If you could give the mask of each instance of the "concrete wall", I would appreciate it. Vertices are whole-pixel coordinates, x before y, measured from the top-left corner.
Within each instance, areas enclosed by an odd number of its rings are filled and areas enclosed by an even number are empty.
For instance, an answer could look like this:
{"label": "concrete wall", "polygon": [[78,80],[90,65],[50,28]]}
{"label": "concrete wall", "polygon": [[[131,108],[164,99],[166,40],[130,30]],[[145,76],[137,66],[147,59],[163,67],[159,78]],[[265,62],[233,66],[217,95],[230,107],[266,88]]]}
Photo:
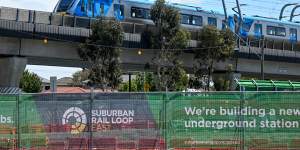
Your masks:
{"label": "concrete wall", "polygon": [[[79,57],[77,52],[78,50],[78,43],[72,43],[53,41],[49,41],[46,45],[43,40],[11,38],[5,37],[0,37],[0,56],[18,56],[25,57],[29,58],[28,63],[34,65],[47,65],[56,66],[79,67],[87,67],[88,63],[82,61]],[[124,68],[133,71],[143,70],[146,63],[152,63],[152,59],[155,53],[153,50],[143,50],[141,55],[138,54],[138,50],[130,49],[124,49],[121,53],[121,62]],[[283,76],[300,76],[300,64],[296,63],[291,63],[272,61],[265,61],[265,73],[268,74]],[[240,58],[237,62],[237,71],[243,73],[247,73],[260,74],[260,61],[256,60]],[[183,53],[182,59],[186,68],[192,69],[194,65],[193,54],[189,53]],[[228,60],[225,62],[220,62],[215,65],[216,70],[224,71],[229,64],[236,67],[236,62],[233,60]]]}

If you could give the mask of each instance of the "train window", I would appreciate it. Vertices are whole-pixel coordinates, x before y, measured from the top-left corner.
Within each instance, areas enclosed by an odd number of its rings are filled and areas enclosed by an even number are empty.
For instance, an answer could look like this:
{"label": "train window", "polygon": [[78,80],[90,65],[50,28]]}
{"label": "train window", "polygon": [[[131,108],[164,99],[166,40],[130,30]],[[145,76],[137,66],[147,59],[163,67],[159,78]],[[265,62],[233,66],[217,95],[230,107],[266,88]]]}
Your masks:
{"label": "train window", "polygon": [[132,7],[131,10],[131,17],[135,18],[150,19],[151,19],[151,16],[150,9],[146,9],[142,8]]}
{"label": "train window", "polygon": [[267,26],[267,34],[270,35],[275,35],[276,31],[276,27],[272,26]]}
{"label": "train window", "polygon": [[181,17],[181,23],[184,24],[190,24],[191,18],[191,16],[190,15],[186,15],[182,14]]}
{"label": "train window", "polygon": [[120,12],[121,16],[124,16],[124,5],[120,5]]}
{"label": "train window", "polygon": [[243,32],[249,32],[251,28],[252,24],[253,23],[249,23],[243,22],[242,27]]}
{"label": "train window", "polygon": [[198,26],[202,26],[203,25],[203,21],[202,16],[193,16],[192,24]]}
{"label": "train window", "polygon": [[115,18],[116,16],[118,20],[123,20],[124,18],[124,5],[116,4],[114,4],[114,12]]}
{"label": "train window", "polygon": [[100,12],[101,16],[104,15],[104,3],[101,3],[100,6]]}
{"label": "train window", "polygon": [[92,9],[92,4],[91,0],[88,0],[87,7],[90,12]]}
{"label": "train window", "polygon": [[290,39],[294,41],[297,41],[297,29],[291,28],[290,31]]}
{"label": "train window", "polygon": [[286,29],[282,27],[268,26],[267,27],[267,34],[269,35],[282,36],[286,36]]}
{"label": "train window", "polygon": [[222,20],[222,30],[225,30],[227,27],[226,21],[224,20]]}
{"label": "train window", "polygon": [[72,2],[71,0],[62,0],[59,5],[57,10],[58,12],[67,11],[70,6]]}
{"label": "train window", "polygon": [[254,27],[254,31],[255,35],[260,36],[262,35],[262,24],[255,24]]}
{"label": "train window", "polygon": [[276,36],[286,36],[286,29],[282,27],[277,27],[276,30]]}
{"label": "train window", "polygon": [[85,2],[83,1],[81,1],[81,11],[84,12],[85,12]]}
{"label": "train window", "polygon": [[143,18],[143,12],[142,8],[133,8],[135,7],[131,8],[131,16],[134,18]]}
{"label": "train window", "polygon": [[217,26],[217,19],[212,17],[208,17],[208,25],[215,26]]}
{"label": "train window", "polygon": [[145,19],[151,19],[151,10],[149,9],[144,9],[144,15]]}

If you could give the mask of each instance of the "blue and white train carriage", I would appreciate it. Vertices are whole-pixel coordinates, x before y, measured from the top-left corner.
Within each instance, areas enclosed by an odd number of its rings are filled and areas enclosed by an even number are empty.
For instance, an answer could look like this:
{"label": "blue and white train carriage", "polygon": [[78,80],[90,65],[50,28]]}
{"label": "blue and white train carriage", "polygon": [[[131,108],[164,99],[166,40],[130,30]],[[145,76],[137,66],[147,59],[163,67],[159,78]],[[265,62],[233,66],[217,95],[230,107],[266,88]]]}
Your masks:
{"label": "blue and white train carriage", "polygon": [[[60,0],[55,8],[54,13],[65,13],[71,15],[86,17],[97,17],[102,16],[109,17],[113,17],[120,21],[124,21],[137,22],[147,24],[154,24],[151,20],[150,14],[150,10],[153,3],[150,3],[146,0],[131,1],[109,0]],[[220,14],[212,13],[203,11],[199,8],[176,3],[172,4],[173,6],[178,8],[181,14],[181,18],[182,18],[181,22],[184,27],[191,28],[200,28],[205,25],[212,25],[216,26],[220,29],[222,29],[222,20],[224,20],[224,16]]]}
{"label": "blue and white train carriage", "polygon": [[[126,1],[116,0],[60,0],[55,8],[54,12],[59,13],[64,13],[77,16],[88,17],[97,17],[102,16],[109,17],[113,17],[120,21],[143,23],[144,24],[154,24],[151,20],[150,12],[153,2],[151,3],[147,0]],[[292,42],[297,42],[300,29],[300,24],[286,21],[281,21],[274,19],[265,18],[261,17],[244,17],[242,26],[240,30],[240,33],[243,37],[252,36],[260,37],[263,36],[267,38],[278,40],[288,40]],[[182,26],[188,29],[197,29],[202,27],[205,25],[211,25],[215,26],[219,29],[226,27],[223,23],[225,18],[222,14],[213,13],[201,10],[199,7],[188,6],[183,4],[170,4],[178,8],[181,14],[181,22]],[[232,15],[229,18],[228,24],[230,28],[234,29],[235,23]]]}
{"label": "blue and white train carriage", "polygon": [[[256,16],[252,17],[247,17],[243,18],[243,24],[240,30],[240,35],[244,37],[253,36],[258,38],[263,36],[270,39],[281,40],[287,40],[293,43],[297,42],[298,40],[298,36],[300,32],[300,24],[292,22],[286,21],[280,21],[276,19],[271,18],[267,18]],[[233,28],[234,30],[234,21],[233,17],[229,17],[229,24],[232,30]]]}

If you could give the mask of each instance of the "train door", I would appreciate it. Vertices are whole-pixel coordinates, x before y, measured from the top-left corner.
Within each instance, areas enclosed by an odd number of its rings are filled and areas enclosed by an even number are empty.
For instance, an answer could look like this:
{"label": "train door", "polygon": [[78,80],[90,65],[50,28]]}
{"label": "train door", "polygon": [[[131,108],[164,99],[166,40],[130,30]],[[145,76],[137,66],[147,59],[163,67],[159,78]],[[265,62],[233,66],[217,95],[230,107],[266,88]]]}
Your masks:
{"label": "train door", "polygon": [[262,30],[262,24],[255,24],[254,27],[254,33],[257,38],[259,38],[263,35]]}
{"label": "train door", "polygon": [[120,21],[125,19],[124,15],[125,17],[124,12],[124,5],[120,4],[114,4],[114,17],[119,21]]}
{"label": "train door", "polygon": [[95,1],[93,0],[81,0],[80,3],[80,14],[78,11],[77,14],[78,16],[93,17],[97,16],[97,11],[95,7],[96,5],[95,6]]}
{"label": "train door", "polygon": [[293,42],[297,42],[297,29],[293,28],[291,28],[290,31],[290,36],[289,34],[290,38],[290,41]]}

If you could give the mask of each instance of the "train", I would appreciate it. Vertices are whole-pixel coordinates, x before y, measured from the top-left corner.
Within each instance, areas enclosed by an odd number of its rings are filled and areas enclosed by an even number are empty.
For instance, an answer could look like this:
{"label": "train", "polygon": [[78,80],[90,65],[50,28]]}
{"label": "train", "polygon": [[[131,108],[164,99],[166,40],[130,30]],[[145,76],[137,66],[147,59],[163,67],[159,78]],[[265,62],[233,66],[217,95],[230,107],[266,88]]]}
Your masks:
{"label": "train", "polygon": [[[117,20],[121,21],[134,22],[146,24],[153,24],[151,19],[150,12],[153,2],[149,2],[149,0],[59,0],[54,10],[54,13],[63,13],[76,16],[85,17],[89,17],[93,18],[98,17],[111,17]],[[264,37],[271,39],[280,40],[290,41],[291,43],[295,43],[299,42],[298,36],[300,33],[300,24],[295,22],[284,21],[280,21],[274,18],[268,18],[257,16],[245,16],[243,18],[242,25],[239,30],[239,34],[243,37],[247,37],[251,36],[259,38]],[[182,26],[188,29],[201,29],[203,26],[208,25],[216,26],[220,30],[228,27],[234,31],[237,23],[236,16],[232,15],[228,16],[228,21],[225,22],[225,17],[223,14],[210,11],[205,11],[199,7],[193,6],[189,6],[184,4],[176,3],[168,3],[173,6],[179,10],[181,17],[181,22]]]}

